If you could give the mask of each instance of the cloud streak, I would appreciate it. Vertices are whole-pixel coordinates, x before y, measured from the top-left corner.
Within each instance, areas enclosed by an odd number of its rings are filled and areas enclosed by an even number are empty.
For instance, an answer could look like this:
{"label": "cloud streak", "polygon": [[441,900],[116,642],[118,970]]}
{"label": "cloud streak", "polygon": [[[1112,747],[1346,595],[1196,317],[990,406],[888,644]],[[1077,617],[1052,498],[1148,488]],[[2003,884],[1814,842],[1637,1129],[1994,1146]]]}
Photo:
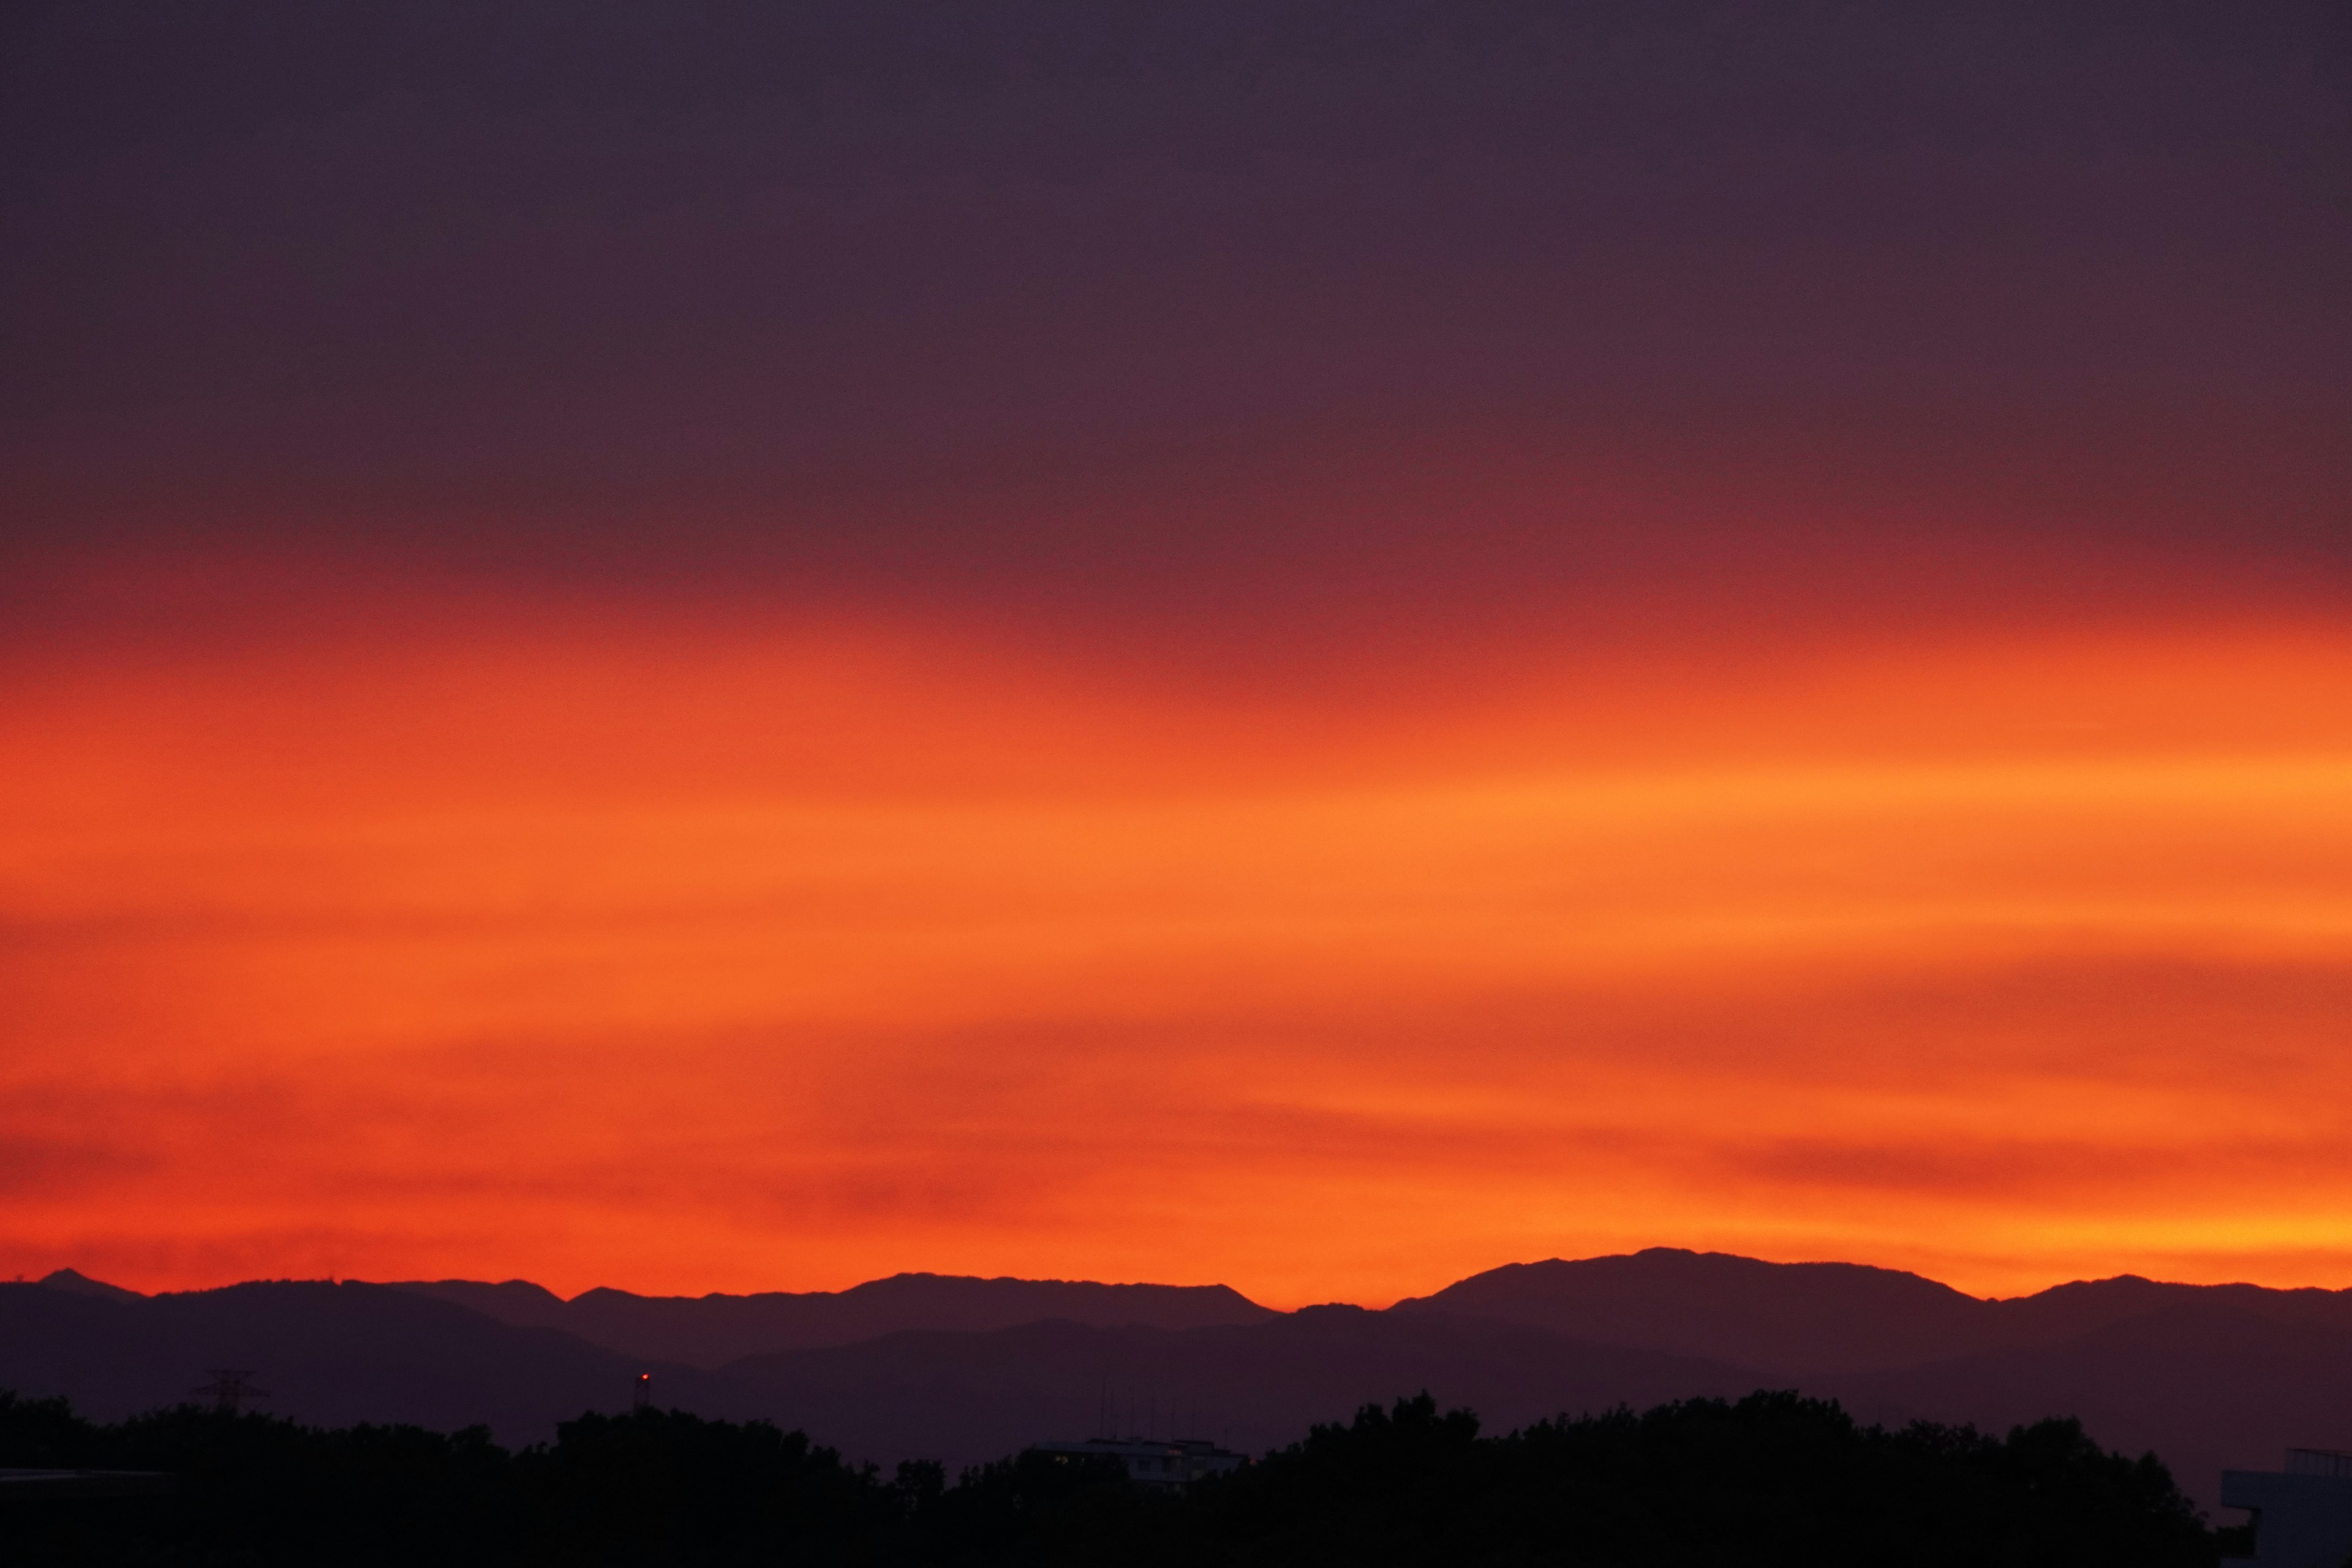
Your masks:
{"label": "cloud streak", "polygon": [[[1219,1278],[1277,1300],[1406,1294],[1496,1258],[1671,1240],[1915,1262],[1989,1289],[2185,1251],[2231,1273],[2230,1223],[2278,1247],[2321,1247],[2347,1201],[2327,1133],[2259,1086],[2336,1073],[2333,1025],[2352,959],[2352,652],[2319,636],[1864,650],[1713,691],[1685,677],[1645,692],[1532,681],[1476,717],[1407,705],[1384,717],[1299,703],[1280,716],[1072,683],[1004,659],[801,638],[666,636],[632,649],[603,626],[383,657],[109,668],[21,705],[6,735],[5,988],[18,1137],[81,1125],[93,1179],[44,1181],[12,1244],[30,1267],[71,1244],[127,1267],[259,1233],[310,1236],[335,1272],[535,1270],[565,1286],[815,1287],[908,1265]],[[2044,710],[2105,716],[2053,729]]]}

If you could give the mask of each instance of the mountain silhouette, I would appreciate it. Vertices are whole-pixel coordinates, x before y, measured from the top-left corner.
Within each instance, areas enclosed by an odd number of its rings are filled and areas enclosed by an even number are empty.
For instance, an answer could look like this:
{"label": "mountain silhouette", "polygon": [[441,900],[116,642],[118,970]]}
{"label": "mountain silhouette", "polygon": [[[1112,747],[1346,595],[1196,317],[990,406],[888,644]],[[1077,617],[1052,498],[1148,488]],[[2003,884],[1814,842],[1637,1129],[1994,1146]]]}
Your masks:
{"label": "mountain silhouette", "polygon": [[504,1442],[536,1440],[585,1408],[625,1409],[639,1373],[653,1373],[652,1393],[688,1407],[725,1405],[719,1386],[697,1369],[647,1363],[555,1331],[507,1325],[459,1306],[369,1284],[283,1281],[124,1299],[38,1284],[0,1284],[0,1384],[28,1396],[67,1395],[83,1413],[106,1420],[184,1402],[214,1367],[255,1368],[270,1396],[258,1407],[309,1423],[407,1422],[445,1430],[487,1423]]}
{"label": "mountain silhouette", "polygon": [[2100,1280],[2070,1282],[2031,1296],[1989,1301],[1989,1319],[1996,1324],[1996,1342],[2021,1345],[2046,1344],[2153,1314],[2209,1311],[2236,1312],[2280,1324],[2315,1324],[2352,1333],[2352,1291],[2305,1288],[2282,1289],[2239,1284],[2200,1286],[2154,1281],[2132,1275]]}
{"label": "mountain silhouette", "polygon": [[589,1342],[634,1355],[712,1369],[747,1355],[852,1343],[908,1330],[985,1331],[1055,1319],[1104,1327],[1133,1325],[1171,1330],[1261,1321],[1278,1315],[1226,1287],[1120,1284],[904,1273],[837,1292],[649,1297],[600,1287],[566,1301],[530,1281],[513,1280],[495,1285],[462,1280],[398,1283],[392,1287],[458,1303],[509,1324],[562,1328]]}
{"label": "mountain silhouette", "polygon": [[1465,1314],[1549,1329],[1570,1336],[1720,1360],[1776,1376],[1902,1365],[1975,1349],[1982,1341],[1974,1329],[1987,1303],[1915,1274],[1846,1263],[1774,1264],[1725,1254],[1656,1247],[1631,1255],[1509,1265],[1465,1279],[1429,1297],[1402,1300],[1391,1310]]}
{"label": "mountain silhouette", "polygon": [[921,1432],[933,1446],[926,1454],[958,1465],[1004,1454],[1045,1436],[1120,1434],[1208,1436],[1249,1452],[1296,1440],[1315,1422],[1339,1419],[1361,1405],[1425,1387],[1445,1405],[1475,1407],[1496,1431],[1555,1414],[1750,1391],[1754,1374],[1726,1365],[1619,1346],[1580,1343],[1539,1329],[1439,1314],[1413,1317],[1329,1305],[1248,1323],[1174,1331],[1048,1321],[985,1333],[907,1332],[856,1345],[750,1358],[723,1369],[769,1408],[792,1411],[855,1453],[897,1458],[905,1434]]}
{"label": "mountain silhouette", "polygon": [[1777,1387],[1839,1399],[1864,1421],[1971,1422],[1990,1429],[2074,1415],[2106,1447],[2159,1454],[2191,1497],[2212,1505],[2221,1468],[2273,1468],[2285,1447],[2352,1447],[2352,1292],[2175,1285],[2126,1277],[1987,1301],[1901,1271],[1656,1249],[1626,1257],[1510,1265],[1381,1312],[1338,1305],[1276,1313],[1226,1289],[902,1275],[835,1293],[651,1298],[600,1289],[566,1301],[528,1281],[386,1284],[270,1282],[143,1298],[64,1270],[37,1284],[0,1284],[0,1384],[30,1395],[62,1394],[101,1418],[181,1401],[216,1365],[257,1368],[274,1411],[309,1422],[406,1421],[446,1429],[484,1422],[505,1442],[531,1441],[583,1409],[619,1409],[645,1372],[656,1402],[719,1418],[765,1417],[840,1447],[852,1459],[937,1458],[959,1466],[1001,1457],[1041,1438],[1119,1432],[1212,1436],[1254,1451],[1286,1443],[1365,1404],[1418,1391],[1480,1411],[1491,1431],[1551,1415]]}
{"label": "mountain silhouette", "polygon": [[2158,1282],[2133,1276],[2063,1284],[2027,1297],[1981,1300],[1908,1272],[1843,1263],[1770,1263],[1731,1255],[1654,1247],[1632,1255],[1510,1265],[1470,1277],[1428,1297],[1399,1301],[1393,1310],[1456,1312],[1547,1328],[1573,1336],[1727,1361],[1773,1375],[1801,1377],[1893,1369],[2017,1348],[2053,1346],[2151,1314],[2237,1314],[2277,1324],[2308,1324],[2352,1332],[2352,1290],[2277,1289],[2244,1284],[2205,1286]]}
{"label": "mountain silhouette", "polygon": [[91,1279],[69,1268],[57,1269],[36,1283],[46,1289],[74,1294],[122,1300],[145,1299],[138,1292]]}

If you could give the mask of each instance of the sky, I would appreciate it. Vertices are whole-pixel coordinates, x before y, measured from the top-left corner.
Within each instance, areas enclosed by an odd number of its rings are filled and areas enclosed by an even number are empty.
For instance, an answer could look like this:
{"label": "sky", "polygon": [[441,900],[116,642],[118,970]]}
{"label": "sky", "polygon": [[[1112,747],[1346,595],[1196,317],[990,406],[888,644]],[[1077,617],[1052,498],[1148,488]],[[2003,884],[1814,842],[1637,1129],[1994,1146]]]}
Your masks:
{"label": "sky", "polygon": [[831,1289],[901,1270],[1229,1284],[1268,1304],[1396,1300],[1502,1262],[1676,1246],[1913,1268],[1983,1295],[2111,1274],[2352,1288],[2352,25],[2324,5],[1275,4],[87,4],[0,16],[0,1277],[67,1267],[149,1290],[269,1277],[532,1279],[562,1292]]}

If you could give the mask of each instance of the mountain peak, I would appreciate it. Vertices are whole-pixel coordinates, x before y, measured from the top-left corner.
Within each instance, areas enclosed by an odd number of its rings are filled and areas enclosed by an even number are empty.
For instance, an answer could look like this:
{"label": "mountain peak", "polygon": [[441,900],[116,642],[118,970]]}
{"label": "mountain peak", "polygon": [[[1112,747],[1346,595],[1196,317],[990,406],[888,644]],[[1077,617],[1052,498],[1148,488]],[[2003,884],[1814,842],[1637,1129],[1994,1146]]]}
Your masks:
{"label": "mountain peak", "polygon": [[60,1268],[36,1282],[44,1288],[78,1295],[105,1299],[128,1300],[146,1299],[140,1292],[92,1279],[70,1268]]}
{"label": "mountain peak", "polygon": [[406,1282],[395,1288],[454,1301],[510,1324],[561,1328],[601,1346],[711,1369],[744,1356],[854,1343],[910,1330],[983,1331],[1053,1319],[1105,1326],[1138,1325],[1169,1330],[1270,1320],[1278,1315],[1223,1285],[1177,1286],[955,1275],[908,1271],[837,1291],[710,1293],[698,1297],[645,1296],[608,1287],[594,1287],[565,1301],[528,1282],[513,1280],[499,1285],[463,1281]]}
{"label": "mountain peak", "polygon": [[1428,1297],[1400,1301],[1393,1310],[1449,1312],[1540,1327],[1580,1339],[1727,1359],[1767,1375],[1855,1371],[1918,1360],[1964,1339],[1985,1303],[1937,1282],[1906,1272],[1852,1263],[1778,1263],[1730,1254],[1655,1247],[1637,1253],[1513,1264],[1466,1278]]}

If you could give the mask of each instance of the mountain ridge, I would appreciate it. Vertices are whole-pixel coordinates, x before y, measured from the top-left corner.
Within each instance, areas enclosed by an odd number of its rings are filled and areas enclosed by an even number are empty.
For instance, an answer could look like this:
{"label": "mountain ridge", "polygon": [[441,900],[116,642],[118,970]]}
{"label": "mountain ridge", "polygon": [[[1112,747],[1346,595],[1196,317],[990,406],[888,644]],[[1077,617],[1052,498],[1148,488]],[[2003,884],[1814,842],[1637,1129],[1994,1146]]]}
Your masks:
{"label": "mountain ridge", "polygon": [[[2171,1284],[2127,1276],[2006,1299],[1974,1298],[1915,1275],[1857,1265],[1779,1265],[1722,1254],[1655,1249],[1612,1258],[1506,1266],[1380,1311],[1337,1303],[1277,1313],[1223,1289],[904,1274],[837,1293],[660,1299],[591,1290],[567,1302],[532,1283],[269,1281],[148,1297],[67,1272],[0,1287],[0,1387],[69,1397],[97,1415],[118,1415],[184,1399],[212,1366],[257,1367],[273,1412],[323,1424],[399,1420],[445,1427],[484,1422],[505,1441],[534,1441],[581,1410],[623,1408],[649,1373],[654,1400],[714,1416],[769,1418],[880,1463],[915,1457],[975,1463],[1047,1436],[1095,1436],[1097,1426],[1171,1431],[1192,1417],[1243,1447],[1276,1447],[1364,1403],[1420,1392],[1477,1409],[1496,1430],[1552,1415],[1784,1387],[1842,1401],[1864,1421],[1970,1423],[1996,1431],[2053,1415],[2074,1415],[2107,1447],[2159,1453],[2192,1497],[2212,1504],[2221,1468],[2271,1468],[2284,1447],[2352,1447],[2352,1291]],[[703,1352],[761,1329],[762,1312],[831,1314],[845,1342],[762,1347],[709,1367],[597,1342],[560,1323],[508,1321],[477,1302],[516,1314],[562,1314],[584,1301],[588,1326],[694,1333]],[[957,1321],[891,1327],[891,1311],[963,1312]],[[1137,1322],[1138,1309],[1239,1321]],[[1845,1335],[1843,1360],[1817,1352]],[[698,1329],[697,1314],[741,1320]]]}
{"label": "mountain ridge", "polygon": [[[2352,1332],[2352,1290],[2158,1281],[2136,1274],[2066,1282],[2022,1296],[1978,1298],[1913,1272],[1839,1261],[1774,1262],[1726,1253],[1654,1247],[1633,1253],[1508,1263],[1377,1310],[1404,1315],[1441,1311],[1549,1329],[1571,1338],[1721,1362],[1779,1377],[1837,1376],[1953,1359],[1992,1350],[2051,1344],[2149,1312],[2202,1302],[2226,1304],[2279,1323],[2313,1321]],[[553,1328],[627,1356],[714,1370],[750,1355],[853,1344],[905,1330],[988,1331],[1049,1320],[1174,1329],[1262,1321],[1286,1315],[1223,1285],[1168,1285],[905,1271],[835,1291],[655,1296],[600,1286],[566,1299],[531,1281],[411,1280],[383,1282],[379,1288],[453,1302],[509,1326]],[[151,1299],[65,1268],[34,1283],[50,1290],[118,1300]]]}
{"label": "mountain ridge", "polygon": [[632,1353],[710,1369],[762,1352],[850,1344],[888,1333],[926,1329],[983,1331],[1056,1318],[1109,1327],[1126,1324],[1175,1328],[1260,1321],[1280,1315],[1223,1285],[1180,1286],[903,1272],[834,1292],[710,1293],[698,1297],[653,1297],[600,1286],[565,1300],[525,1280],[491,1285],[458,1280],[394,1282],[386,1287],[458,1302],[510,1323],[561,1328],[594,1343]]}
{"label": "mountain ridge", "polygon": [[2145,1314],[2202,1303],[2222,1303],[2277,1323],[2315,1322],[2352,1333],[2352,1290],[2154,1281],[2134,1275],[2072,1281],[2018,1298],[1978,1298],[1914,1273],[1843,1262],[1772,1263],[1734,1255],[1662,1247],[1591,1258],[1506,1265],[1460,1280],[1427,1297],[1402,1300],[1391,1310],[1468,1312],[1674,1353],[1712,1356],[1781,1377],[1836,1376],[1947,1360],[1993,1350],[2049,1345]]}

